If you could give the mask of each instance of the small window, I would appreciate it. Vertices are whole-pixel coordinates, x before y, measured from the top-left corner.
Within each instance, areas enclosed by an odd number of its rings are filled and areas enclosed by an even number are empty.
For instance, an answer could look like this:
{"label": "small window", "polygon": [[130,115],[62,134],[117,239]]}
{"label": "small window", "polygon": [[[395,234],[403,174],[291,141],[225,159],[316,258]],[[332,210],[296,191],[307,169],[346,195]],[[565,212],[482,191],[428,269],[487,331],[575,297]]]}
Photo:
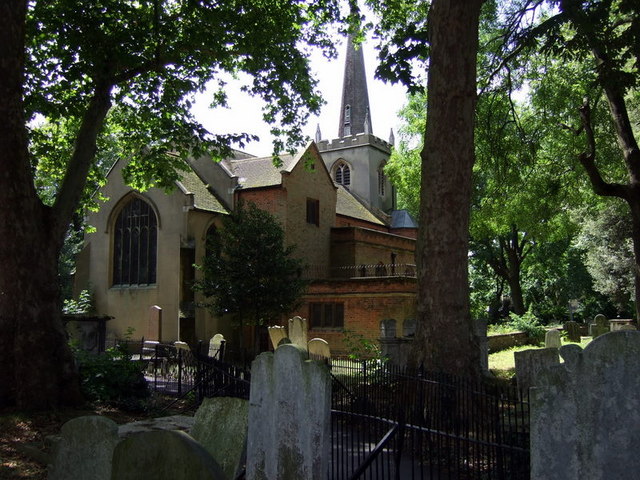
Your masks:
{"label": "small window", "polygon": [[312,224],[319,226],[319,200],[310,198],[307,198],[306,217],[307,223]]}
{"label": "small window", "polygon": [[386,177],[384,173],[384,169],[385,165],[384,163],[379,167],[378,172],[378,189],[380,197],[385,195],[385,191]]}
{"label": "small window", "polygon": [[309,322],[311,328],[322,329],[340,329],[344,328],[344,303],[309,303]]}
{"label": "small window", "polygon": [[335,182],[346,187],[350,186],[350,169],[348,165],[344,162],[340,162],[337,166],[335,172]]}

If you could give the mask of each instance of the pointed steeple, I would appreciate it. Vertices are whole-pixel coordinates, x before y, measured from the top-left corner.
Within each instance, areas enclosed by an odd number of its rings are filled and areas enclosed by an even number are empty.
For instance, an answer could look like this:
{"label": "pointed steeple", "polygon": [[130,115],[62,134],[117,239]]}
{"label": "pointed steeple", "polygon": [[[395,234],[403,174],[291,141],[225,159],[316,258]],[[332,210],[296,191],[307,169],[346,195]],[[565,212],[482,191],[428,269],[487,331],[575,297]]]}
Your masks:
{"label": "pointed steeple", "polygon": [[359,133],[372,133],[372,127],[365,70],[363,50],[361,45],[356,49],[351,35],[349,35],[347,41],[347,46],[343,84],[342,101],[338,136],[341,137],[352,135]]}
{"label": "pointed steeple", "polygon": [[322,140],[322,138],[320,126],[318,122],[315,136],[315,142],[318,143]]}

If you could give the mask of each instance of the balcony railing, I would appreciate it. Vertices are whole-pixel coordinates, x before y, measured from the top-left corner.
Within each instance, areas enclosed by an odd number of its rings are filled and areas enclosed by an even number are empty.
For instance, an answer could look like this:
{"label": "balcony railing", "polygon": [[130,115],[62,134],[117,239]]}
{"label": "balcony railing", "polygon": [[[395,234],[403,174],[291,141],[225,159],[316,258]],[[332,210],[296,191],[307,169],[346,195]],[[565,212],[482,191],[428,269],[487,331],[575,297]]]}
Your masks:
{"label": "balcony railing", "polygon": [[396,277],[412,278],[416,278],[416,264],[380,264],[365,264],[330,268],[322,266],[310,266],[305,273],[305,278],[316,279],[330,279],[334,278],[349,279]]}

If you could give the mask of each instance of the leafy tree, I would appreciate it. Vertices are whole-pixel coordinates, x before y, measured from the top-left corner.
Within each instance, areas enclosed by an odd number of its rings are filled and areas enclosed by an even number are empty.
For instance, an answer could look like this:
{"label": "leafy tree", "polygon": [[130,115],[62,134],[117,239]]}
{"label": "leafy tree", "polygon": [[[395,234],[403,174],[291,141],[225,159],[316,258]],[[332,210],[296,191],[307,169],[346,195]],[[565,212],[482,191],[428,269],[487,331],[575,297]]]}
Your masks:
{"label": "leafy tree", "polygon": [[208,299],[205,304],[215,316],[230,315],[235,318],[242,334],[243,325],[267,325],[281,318],[298,305],[307,283],[301,276],[304,265],[301,260],[293,257],[295,246],[284,246],[284,230],[276,219],[270,213],[260,209],[252,202],[245,207],[241,203],[235,211],[223,219],[222,228],[208,238],[207,252],[202,265],[203,279],[196,283],[195,288],[203,293]]}
{"label": "leafy tree", "polygon": [[[58,257],[69,226],[84,194],[107,133],[121,132],[121,151],[131,160],[124,176],[134,188],[170,187],[187,155],[208,152],[215,156],[225,153],[231,141],[247,142],[249,134],[211,134],[195,121],[190,111],[194,93],[203,89],[208,82],[217,82],[219,89],[212,99],[214,106],[227,104],[220,72],[247,72],[254,80],[245,90],[266,100],[265,118],[279,136],[274,148],[291,147],[301,140],[301,128],[310,113],[317,112],[321,103],[308,69],[308,45],[321,47],[329,56],[334,54],[328,23],[344,20],[338,0],[285,2],[275,1],[145,1],[105,0],[93,2],[8,0],[0,6],[0,148],[3,169],[0,178],[0,341],[0,405],[16,405],[23,408],[44,408],[81,401],[77,376],[60,317],[60,298],[56,279]],[[56,146],[55,171],[62,173],[42,197],[34,180],[43,154],[42,141]],[[33,130],[34,122],[42,119],[50,131]]]}

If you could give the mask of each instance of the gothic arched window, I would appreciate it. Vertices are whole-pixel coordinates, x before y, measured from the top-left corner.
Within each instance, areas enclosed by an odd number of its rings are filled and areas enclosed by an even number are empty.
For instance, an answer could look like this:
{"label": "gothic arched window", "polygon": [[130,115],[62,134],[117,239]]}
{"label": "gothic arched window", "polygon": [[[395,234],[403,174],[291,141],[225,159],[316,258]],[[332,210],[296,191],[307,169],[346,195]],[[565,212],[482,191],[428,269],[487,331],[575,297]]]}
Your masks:
{"label": "gothic arched window", "polygon": [[340,162],[336,167],[335,172],[335,182],[346,187],[350,187],[350,169],[349,165],[344,162]]}
{"label": "gothic arched window", "polygon": [[118,215],[114,225],[113,252],[113,285],[147,285],[156,283],[157,235],[157,221],[155,213],[149,204],[135,196],[122,209]]}

